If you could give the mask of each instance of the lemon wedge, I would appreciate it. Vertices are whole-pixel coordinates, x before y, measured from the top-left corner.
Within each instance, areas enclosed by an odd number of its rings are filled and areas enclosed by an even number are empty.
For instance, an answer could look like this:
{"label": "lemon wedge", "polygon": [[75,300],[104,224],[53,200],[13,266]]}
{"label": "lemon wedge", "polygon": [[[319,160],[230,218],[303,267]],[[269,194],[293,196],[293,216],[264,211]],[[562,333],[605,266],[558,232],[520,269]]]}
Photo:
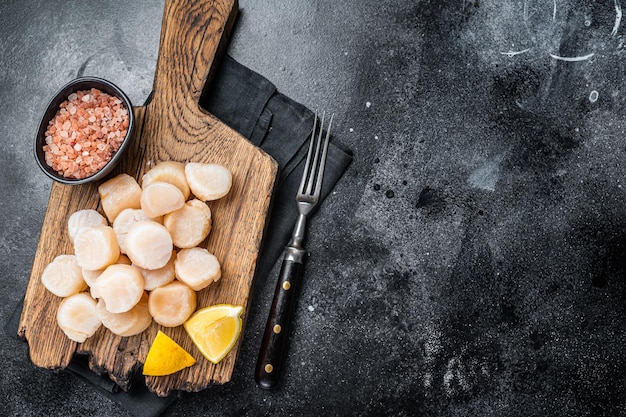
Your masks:
{"label": "lemon wedge", "polygon": [[184,323],[184,327],[188,334],[203,356],[213,363],[217,364],[228,354],[235,344],[242,330],[242,320],[240,316],[243,311],[243,307],[227,304],[219,304],[200,309],[195,313]]}
{"label": "lemon wedge", "polygon": [[163,332],[159,330],[150,348],[143,367],[143,374],[149,376],[165,376],[179,371],[196,363],[196,361],[189,353]]}

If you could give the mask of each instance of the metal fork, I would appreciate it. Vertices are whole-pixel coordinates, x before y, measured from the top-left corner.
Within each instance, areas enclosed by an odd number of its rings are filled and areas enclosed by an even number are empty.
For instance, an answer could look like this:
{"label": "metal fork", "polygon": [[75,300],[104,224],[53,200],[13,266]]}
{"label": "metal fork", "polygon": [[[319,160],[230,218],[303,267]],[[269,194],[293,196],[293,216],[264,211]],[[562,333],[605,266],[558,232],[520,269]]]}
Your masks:
{"label": "metal fork", "polygon": [[316,112],[306,161],[302,178],[296,196],[296,201],[299,213],[290,241],[287,245],[267,322],[255,371],[255,379],[260,388],[269,389],[274,387],[278,381],[283,362],[286,354],[291,318],[295,305],[301,279],[303,275],[306,251],[304,245],[307,217],[319,201],[326,159],[331,127],[334,116],[332,114],[328,124],[325,137],[323,136],[325,113],[323,113],[318,133],[317,123],[318,119]]}

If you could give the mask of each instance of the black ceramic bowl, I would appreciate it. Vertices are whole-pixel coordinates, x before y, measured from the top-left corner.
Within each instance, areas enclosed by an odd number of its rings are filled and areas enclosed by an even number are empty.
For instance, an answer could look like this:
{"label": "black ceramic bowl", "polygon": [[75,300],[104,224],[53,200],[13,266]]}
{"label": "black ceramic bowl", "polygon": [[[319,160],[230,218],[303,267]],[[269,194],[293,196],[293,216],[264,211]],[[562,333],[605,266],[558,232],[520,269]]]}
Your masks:
{"label": "black ceramic bowl", "polygon": [[[106,176],[122,158],[130,143],[134,126],[134,117],[132,105],[129,99],[123,91],[111,82],[100,78],[92,77],[81,77],[73,80],[60,89],[58,93],[52,98],[47,107],[40,123],[34,145],[34,152],[36,161],[43,172],[52,179],[63,184],[74,185],[82,184],[99,180]],[[68,178],[57,172],[46,163],[43,147],[46,144],[45,139],[45,133],[48,127],[49,122],[56,114],[59,109],[62,102],[67,100],[68,96],[74,92],[91,89],[96,88],[103,92],[120,99],[128,111],[129,119],[129,124],[126,135],[121,145],[112,158],[106,165],[94,174],[88,177],[81,179]]]}

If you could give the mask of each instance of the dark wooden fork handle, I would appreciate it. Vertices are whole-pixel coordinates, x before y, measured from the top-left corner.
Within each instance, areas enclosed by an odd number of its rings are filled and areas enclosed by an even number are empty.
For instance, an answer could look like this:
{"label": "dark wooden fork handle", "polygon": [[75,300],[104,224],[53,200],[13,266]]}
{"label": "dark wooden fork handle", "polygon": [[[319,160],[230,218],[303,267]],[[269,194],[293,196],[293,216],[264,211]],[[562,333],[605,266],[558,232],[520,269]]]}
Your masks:
{"label": "dark wooden fork handle", "polygon": [[255,372],[255,380],[259,387],[265,389],[274,388],[279,380],[280,372],[286,356],[290,329],[298,293],[304,270],[304,256],[305,252],[303,249],[287,248],[287,253],[282,264],[272,304],[266,325]]}

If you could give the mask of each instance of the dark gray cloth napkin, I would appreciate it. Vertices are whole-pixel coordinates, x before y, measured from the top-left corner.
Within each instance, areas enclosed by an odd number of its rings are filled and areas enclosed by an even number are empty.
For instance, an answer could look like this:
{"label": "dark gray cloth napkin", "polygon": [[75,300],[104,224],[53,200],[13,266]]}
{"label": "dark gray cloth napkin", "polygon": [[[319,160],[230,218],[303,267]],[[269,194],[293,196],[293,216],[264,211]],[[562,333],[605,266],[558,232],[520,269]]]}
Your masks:
{"label": "dark gray cloth napkin", "polygon": [[[269,279],[271,283],[277,277],[267,277],[287,243],[298,214],[295,198],[307,151],[306,143],[312,131],[314,113],[302,105],[279,93],[274,85],[262,76],[237,62],[229,56],[224,56],[213,81],[206,89],[200,101],[202,107],[273,157],[279,165],[279,172],[266,232],[259,256],[255,278],[255,285],[263,285]],[[164,399],[148,391],[141,375],[137,375],[129,391],[125,393],[105,375],[99,376],[89,370],[86,358],[76,356],[68,370],[91,384],[100,392],[119,404],[136,417],[158,417],[178,396],[177,392]],[[332,134],[320,200],[325,199],[352,160],[351,152],[339,145]],[[8,335],[17,336],[22,306],[20,302],[5,327]]]}
{"label": "dark gray cloth napkin", "polygon": [[[308,149],[307,142],[311,135],[315,114],[311,110],[280,93],[267,79],[238,63],[229,56],[225,56],[213,81],[200,101],[200,105],[223,122],[246,137],[274,158],[279,166],[279,173],[267,230],[258,261],[255,282],[261,285],[287,243],[298,215],[295,197],[302,173]],[[335,139],[335,135],[331,135],[320,201],[326,198],[352,160],[351,152],[340,145]]]}

